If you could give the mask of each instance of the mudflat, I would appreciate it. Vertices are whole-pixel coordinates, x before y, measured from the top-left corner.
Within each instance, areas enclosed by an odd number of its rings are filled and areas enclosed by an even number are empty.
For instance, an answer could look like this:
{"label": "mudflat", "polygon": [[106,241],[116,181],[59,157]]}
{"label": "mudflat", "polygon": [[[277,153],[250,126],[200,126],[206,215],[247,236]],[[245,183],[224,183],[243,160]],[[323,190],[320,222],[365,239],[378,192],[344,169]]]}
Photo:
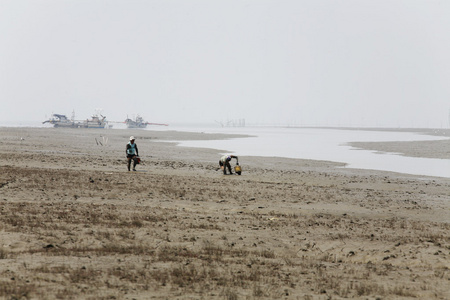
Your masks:
{"label": "mudflat", "polygon": [[[341,164],[331,162],[273,158],[239,157],[243,172],[241,176],[226,176],[216,170],[222,149],[213,150],[177,147],[171,140],[232,138],[237,136],[172,131],[35,128],[0,128],[0,299],[337,299],[350,298],[373,299],[450,299],[450,179],[340,168]],[[135,136],[142,162],[134,173],[126,171],[125,146],[131,135]],[[445,158],[448,153],[441,143],[414,143],[414,155]],[[383,151],[393,149],[408,156],[408,144],[366,144],[357,146]]]}

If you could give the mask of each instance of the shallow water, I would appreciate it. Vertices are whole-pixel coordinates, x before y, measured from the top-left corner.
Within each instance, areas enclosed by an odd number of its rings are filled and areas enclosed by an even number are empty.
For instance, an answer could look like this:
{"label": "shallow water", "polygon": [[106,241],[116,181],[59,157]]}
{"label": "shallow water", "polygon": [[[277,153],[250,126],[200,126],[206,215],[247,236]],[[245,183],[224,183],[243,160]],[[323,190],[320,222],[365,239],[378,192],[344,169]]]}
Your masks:
{"label": "shallow water", "polygon": [[403,156],[393,153],[382,153],[373,151],[356,149],[346,144],[350,142],[412,141],[423,141],[449,139],[445,137],[430,136],[408,132],[375,131],[303,128],[270,128],[258,127],[232,128],[228,127],[222,128],[205,128],[171,127],[170,130],[212,133],[228,133],[253,135],[254,137],[223,140],[179,141],[179,146],[188,147],[196,147],[218,149],[223,149],[241,156],[281,157],[329,161],[346,163],[346,168],[366,169],[388,171],[417,175],[444,177],[450,178],[450,160],[442,159],[420,158]]}

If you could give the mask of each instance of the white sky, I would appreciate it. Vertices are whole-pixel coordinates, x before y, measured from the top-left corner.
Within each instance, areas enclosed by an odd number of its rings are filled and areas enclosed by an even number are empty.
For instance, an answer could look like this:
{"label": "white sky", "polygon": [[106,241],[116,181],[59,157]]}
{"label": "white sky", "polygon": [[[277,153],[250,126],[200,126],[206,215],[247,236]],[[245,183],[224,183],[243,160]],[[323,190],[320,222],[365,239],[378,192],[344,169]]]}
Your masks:
{"label": "white sky", "polygon": [[0,121],[30,120],[43,121],[53,113],[70,115],[74,109],[77,119],[86,119],[100,107],[109,120],[120,121],[139,112],[149,122],[199,122],[212,123],[229,119],[245,118],[247,123],[293,125],[330,125],[424,127],[448,127],[450,107],[450,1],[424,0],[216,0],[0,0]]}

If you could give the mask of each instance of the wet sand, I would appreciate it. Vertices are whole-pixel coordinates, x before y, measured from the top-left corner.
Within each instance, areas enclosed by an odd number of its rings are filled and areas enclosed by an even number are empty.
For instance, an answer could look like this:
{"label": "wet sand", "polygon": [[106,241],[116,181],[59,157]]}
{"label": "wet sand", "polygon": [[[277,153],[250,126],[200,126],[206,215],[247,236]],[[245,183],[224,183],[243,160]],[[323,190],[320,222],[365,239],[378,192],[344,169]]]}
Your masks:
{"label": "wet sand", "polygon": [[[0,128],[0,299],[331,299],[353,298],[370,299],[449,299],[450,261],[450,179],[335,167],[341,164],[331,162],[276,158],[238,157],[244,172],[241,176],[225,176],[216,170],[221,150],[187,148],[177,147],[171,140],[228,138],[237,136],[168,131],[35,128]],[[422,157],[448,158],[448,141],[436,143],[364,143],[357,147],[380,151],[390,151]],[[137,172],[127,172],[124,148],[130,135],[135,135],[143,163],[137,166]]]}

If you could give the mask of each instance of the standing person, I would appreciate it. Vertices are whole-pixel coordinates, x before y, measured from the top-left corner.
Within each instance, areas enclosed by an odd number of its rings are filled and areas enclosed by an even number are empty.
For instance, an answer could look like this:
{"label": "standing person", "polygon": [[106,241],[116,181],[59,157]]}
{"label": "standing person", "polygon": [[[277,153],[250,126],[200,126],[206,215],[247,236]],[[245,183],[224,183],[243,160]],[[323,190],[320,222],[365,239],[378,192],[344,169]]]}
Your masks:
{"label": "standing person", "polygon": [[130,139],[129,143],[126,145],[127,163],[128,171],[130,171],[131,160],[133,160],[133,171],[136,171],[135,166],[136,168],[137,161],[137,157],[139,156],[138,152],[138,148],[135,142],[135,140],[134,136],[131,136]]}
{"label": "standing person", "polygon": [[228,168],[230,175],[233,174],[231,169],[231,165],[230,162],[232,158],[235,158],[236,160],[237,165],[239,164],[238,161],[238,157],[233,155],[225,155],[220,158],[219,163],[220,167],[224,169],[223,170],[224,175],[227,175],[226,169]]}

